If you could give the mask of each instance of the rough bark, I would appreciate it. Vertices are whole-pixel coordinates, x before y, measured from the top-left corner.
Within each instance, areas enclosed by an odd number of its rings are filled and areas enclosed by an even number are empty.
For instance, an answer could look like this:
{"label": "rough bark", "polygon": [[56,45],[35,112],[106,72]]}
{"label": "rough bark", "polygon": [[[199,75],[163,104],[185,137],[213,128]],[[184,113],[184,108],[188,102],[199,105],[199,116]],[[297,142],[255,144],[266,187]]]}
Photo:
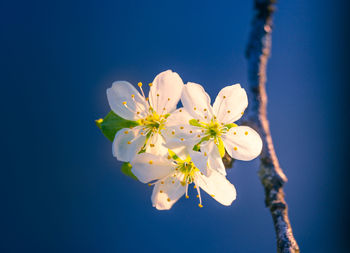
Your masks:
{"label": "rough bark", "polygon": [[[275,229],[277,242],[277,252],[284,253],[290,252],[291,253],[299,252],[299,247],[293,235],[288,213],[288,209],[287,204],[284,198],[283,186],[287,179],[279,164],[272,140],[267,115],[267,96],[265,87],[266,81],[266,67],[271,47],[272,17],[274,10],[275,0],[255,0],[254,10],[255,12],[251,26],[251,31],[247,47],[246,56],[248,63],[248,80],[251,94],[250,98],[247,124],[256,129],[261,135],[263,142],[263,149],[260,156],[261,162],[260,169],[258,174],[265,191],[265,203],[271,213]],[[230,166],[229,161],[226,156],[225,163],[226,166]]]}

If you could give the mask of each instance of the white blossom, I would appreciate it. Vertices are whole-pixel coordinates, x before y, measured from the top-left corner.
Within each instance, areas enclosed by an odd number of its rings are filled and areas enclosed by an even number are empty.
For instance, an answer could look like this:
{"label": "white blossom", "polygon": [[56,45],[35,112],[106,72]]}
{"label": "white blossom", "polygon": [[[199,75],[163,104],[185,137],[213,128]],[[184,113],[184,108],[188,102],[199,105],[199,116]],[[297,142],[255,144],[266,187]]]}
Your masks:
{"label": "white blossom", "polygon": [[168,118],[168,128],[165,135],[168,142],[181,142],[185,145],[196,150],[200,150],[208,159],[209,166],[226,176],[226,173],[222,158],[226,150],[232,158],[245,161],[252,160],[260,154],[262,147],[262,141],[258,133],[248,126],[237,126],[234,122],[241,118],[248,104],[247,94],[243,88],[238,84],[226,87],[221,90],[215,100],[212,107],[210,103],[210,98],[201,85],[194,83],[187,83],[183,89],[181,100],[184,107],[179,109]]}
{"label": "white blossom", "polygon": [[159,210],[169,210],[175,202],[184,195],[189,199],[188,190],[188,185],[193,184],[197,191],[197,196],[199,200],[198,207],[203,207],[200,188],[202,189],[221,204],[228,206],[236,199],[236,191],[234,186],[221,174],[213,170],[208,177],[200,171],[206,171],[208,164],[208,158],[199,152],[187,152],[185,147],[182,148],[177,148],[176,153],[170,149],[167,157],[154,155],[154,154],[143,153],[139,155],[131,162],[133,174],[142,182],[150,185],[154,185],[153,193],[151,198],[153,206]]}
{"label": "white blossom", "polygon": [[152,83],[149,84],[150,88],[149,97],[146,97],[142,88],[142,83],[138,83],[141,93],[141,95],[129,82],[123,81],[114,82],[111,88],[107,89],[107,95],[109,104],[114,113],[127,120],[137,121],[140,125],[130,128],[125,128],[118,131],[113,142],[113,154],[118,160],[127,162],[132,160],[136,154],[144,152],[160,155],[165,155],[167,150],[163,145],[165,141],[161,133],[166,129],[167,117],[175,110],[181,95],[183,87],[183,81],[177,73],[167,70],[157,75]]}

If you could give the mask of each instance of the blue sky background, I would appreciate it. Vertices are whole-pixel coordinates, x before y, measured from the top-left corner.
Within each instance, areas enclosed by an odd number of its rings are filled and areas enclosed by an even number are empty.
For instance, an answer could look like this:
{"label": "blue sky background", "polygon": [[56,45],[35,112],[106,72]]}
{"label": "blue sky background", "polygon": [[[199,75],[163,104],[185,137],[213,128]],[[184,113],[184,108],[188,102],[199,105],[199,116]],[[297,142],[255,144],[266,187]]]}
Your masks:
{"label": "blue sky background", "polygon": [[[198,208],[194,192],[189,200],[181,199],[170,211],[160,212],[152,207],[150,199],[152,189],[123,175],[120,171],[120,163],[113,158],[110,143],[97,129],[94,120],[108,114],[109,108],[105,90],[116,80],[151,82],[156,74],[167,69],[177,71],[185,82],[190,81],[202,84],[213,99],[223,86],[239,82],[247,89],[247,64],[244,55],[252,17],[252,1],[123,1],[14,1],[1,1],[0,8],[1,134],[2,141],[0,186],[2,194],[0,252],[246,252],[275,252],[275,242],[273,226],[269,211],[264,207],[264,191],[257,177],[258,161],[236,162],[234,168],[228,171],[228,179],[236,186],[238,197],[231,207],[222,206],[206,195],[202,209]],[[267,88],[269,99],[268,111],[274,142],[281,165],[289,179],[285,189],[294,234],[303,252],[344,252],[348,207],[347,174],[345,159],[348,154],[344,141],[348,136],[344,122],[347,118],[345,107],[348,64],[343,62],[347,52],[345,38],[348,34],[345,11],[346,7],[341,1],[280,1],[275,17],[272,53],[269,63]]]}

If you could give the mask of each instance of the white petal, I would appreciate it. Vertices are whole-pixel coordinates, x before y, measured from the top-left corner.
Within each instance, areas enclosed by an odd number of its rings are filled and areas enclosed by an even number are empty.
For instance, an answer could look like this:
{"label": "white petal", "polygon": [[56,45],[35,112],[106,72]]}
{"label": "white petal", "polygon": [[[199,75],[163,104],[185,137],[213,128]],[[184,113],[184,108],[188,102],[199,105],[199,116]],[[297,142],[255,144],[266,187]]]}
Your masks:
{"label": "white petal", "polygon": [[183,87],[183,82],[179,75],[175,72],[170,71],[172,70],[167,70],[157,75],[154,80],[150,89],[149,98],[150,104],[153,108],[158,114],[164,114],[169,113],[176,109],[176,105],[177,105],[180,99]]}
{"label": "white petal", "polygon": [[[180,108],[169,116],[166,123],[166,129],[162,131],[162,133],[167,143],[167,144],[184,145],[193,146],[200,141],[201,133],[201,129],[195,126],[189,125],[189,120],[194,118],[183,108]],[[197,136],[200,135],[200,137]]]}
{"label": "white petal", "polygon": [[208,163],[209,167],[211,170],[215,170],[225,176],[226,174],[226,170],[219,152],[219,150],[214,141],[209,141],[201,145],[201,152],[205,153],[203,154],[207,156],[208,156]]}
{"label": "white petal", "polygon": [[[146,116],[148,106],[145,100],[134,87],[129,82],[123,81],[118,81],[113,83],[112,87],[107,89],[107,96],[109,104],[111,108],[116,114],[125,119],[132,120],[136,120],[142,117]],[[122,103],[126,101],[126,106]],[[135,95],[133,100],[132,95]],[[139,114],[136,113],[139,112]]]}
{"label": "white petal", "polygon": [[164,148],[165,146],[168,150],[169,149],[175,153],[180,159],[185,160],[187,158],[188,154],[187,147],[181,143],[172,142],[168,142],[164,144]]}
{"label": "white petal", "polygon": [[240,119],[244,111],[248,105],[248,100],[247,95],[244,89],[238,84],[233,85],[225,87],[219,93],[215,100],[213,107],[214,113],[216,114],[218,121],[226,124],[228,123],[232,123]]}
{"label": "white petal", "polygon": [[145,136],[139,135],[140,127],[136,127],[131,129],[127,128],[122,129],[118,131],[113,142],[112,148],[113,154],[118,160],[122,161],[127,162],[131,161],[134,157],[140,150],[145,143]]}
{"label": "white petal", "polygon": [[166,210],[170,209],[175,202],[181,197],[185,194],[185,186],[182,185],[180,180],[176,177],[168,177],[167,179],[158,181],[155,185],[152,195],[151,199],[154,207],[159,210]]}
{"label": "white petal", "polygon": [[207,177],[198,173],[196,175],[195,179],[195,183],[201,188],[209,194],[216,200],[220,203],[226,206],[228,206],[232,204],[232,203],[236,198],[236,192],[235,188],[224,176],[219,173],[215,171],[212,171],[210,175],[210,176]]}
{"label": "white petal", "polygon": [[146,152],[149,153],[156,155],[164,156],[167,155],[168,151],[168,149],[164,146],[165,142],[164,138],[159,133],[155,133],[151,135],[147,142],[146,148]]}
{"label": "white petal", "polygon": [[213,112],[212,108],[210,104],[210,98],[201,85],[194,83],[188,82],[184,87],[181,98],[182,103],[191,116],[196,119],[200,119],[202,121],[207,122],[211,120],[213,116]]}
{"label": "white petal", "polygon": [[208,169],[208,156],[206,156],[205,157],[204,152],[200,152],[194,151],[190,149],[188,149],[188,151],[190,155],[191,159],[194,164],[204,175],[208,175],[209,174]]}
{"label": "white petal", "polygon": [[151,181],[163,178],[172,173],[174,167],[170,160],[166,158],[159,156],[147,153],[143,153],[136,156],[131,163],[132,167],[132,171],[135,176],[143,183],[147,183]]}
{"label": "white petal", "polygon": [[255,158],[261,153],[262,147],[262,141],[259,135],[256,131],[251,128],[247,126],[239,126],[237,127],[232,127],[227,134],[223,135],[222,137],[226,150],[230,156],[236,159],[240,160],[247,161],[251,160]]}

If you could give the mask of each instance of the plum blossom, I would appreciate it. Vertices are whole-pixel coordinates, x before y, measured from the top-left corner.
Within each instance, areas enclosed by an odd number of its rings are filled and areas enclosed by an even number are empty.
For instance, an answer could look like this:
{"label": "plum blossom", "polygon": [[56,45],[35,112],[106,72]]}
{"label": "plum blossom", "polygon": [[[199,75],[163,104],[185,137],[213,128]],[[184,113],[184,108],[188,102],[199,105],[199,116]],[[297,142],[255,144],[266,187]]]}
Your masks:
{"label": "plum blossom", "polygon": [[151,199],[154,207],[159,210],[167,210],[171,208],[175,202],[183,196],[189,199],[188,190],[188,186],[192,183],[197,191],[199,202],[198,206],[203,208],[200,188],[202,189],[221,204],[228,206],[236,199],[236,191],[234,186],[221,174],[213,170],[208,177],[201,172],[207,170],[208,162],[208,157],[199,152],[187,152],[185,147],[178,148],[175,150],[168,150],[168,157],[154,155],[154,154],[143,153],[139,155],[131,162],[133,174],[143,183],[148,183],[154,187]]}
{"label": "plum blossom", "polygon": [[[238,84],[225,87],[219,93],[212,107],[210,98],[201,85],[194,83],[187,83],[183,89],[181,100],[184,107],[179,109],[168,118],[168,127],[166,133],[167,142],[181,142],[189,147],[200,151],[203,155],[208,157],[208,162],[209,166],[223,175],[226,175],[226,173],[222,158],[226,151],[232,158],[240,160],[247,161],[254,159],[260,154],[262,147],[262,141],[258,133],[248,126],[239,126],[233,122],[239,120],[243,114],[248,104],[247,94],[243,88]],[[206,171],[205,174],[208,175],[210,171]]]}
{"label": "plum blossom", "polygon": [[167,70],[157,75],[152,83],[149,84],[150,88],[149,95],[150,96],[146,97],[142,88],[142,83],[138,83],[141,93],[141,95],[129,82],[123,81],[114,82],[111,88],[107,89],[107,98],[112,111],[121,117],[127,120],[135,121],[139,124],[134,127],[121,129],[116,133],[113,143],[113,154],[118,160],[127,162],[132,160],[136,154],[145,152],[157,155],[166,155],[167,149],[162,145],[165,141],[161,133],[166,129],[168,116],[175,110],[180,99],[183,87],[183,81],[177,73]]}

